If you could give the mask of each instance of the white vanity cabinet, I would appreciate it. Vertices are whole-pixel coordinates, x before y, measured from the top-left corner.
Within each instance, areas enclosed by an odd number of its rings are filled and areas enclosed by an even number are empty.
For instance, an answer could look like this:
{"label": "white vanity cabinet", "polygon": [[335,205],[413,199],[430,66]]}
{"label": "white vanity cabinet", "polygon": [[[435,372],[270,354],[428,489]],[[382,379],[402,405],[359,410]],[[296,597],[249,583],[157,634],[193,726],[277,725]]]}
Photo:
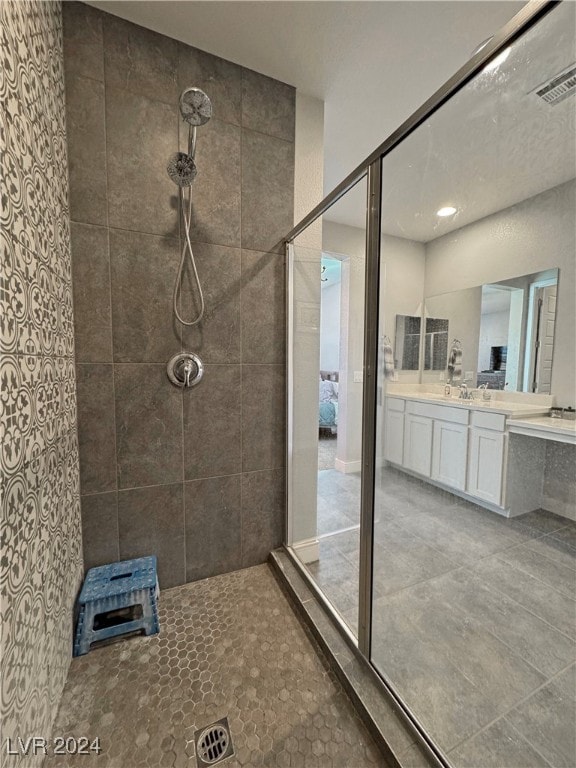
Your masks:
{"label": "white vanity cabinet", "polygon": [[466,488],[468,438],[468,428],[466,424],[434,420],[432,459],[432,478],[450,487],[462,490]]}
{"label": "white vanity cabinet", "polygon": [[404,448],[403,465],[410,470],[426,477],[431,477],[433,422],[431,418],[409,412],[405,414],[404,437]]}
{"label": "white vanity cabinet", "polygon": [[404,441],[404,422],[405,400],[397,398],[387,398],[385,413],[385,425],[384,456],[386,460],[398,465],[402,465],[403,461]]}
{"label": "white vanity cabinet", "polygon": [[478,412],[473,411],[469,438],[470,442],[468,477],[466,489],[468,493],[475,497],[499,506],[502,500],[502,484],[504,471],[506,440],[505,428],[507,423],[504,415]]}

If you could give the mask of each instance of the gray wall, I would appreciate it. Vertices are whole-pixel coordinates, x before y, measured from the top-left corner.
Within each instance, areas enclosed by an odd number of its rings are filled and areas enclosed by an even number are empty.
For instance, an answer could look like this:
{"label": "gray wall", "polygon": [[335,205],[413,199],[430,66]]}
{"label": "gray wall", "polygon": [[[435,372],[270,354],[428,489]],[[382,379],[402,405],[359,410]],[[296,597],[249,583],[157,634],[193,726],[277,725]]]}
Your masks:
{"label": "gray wall", "polygon": [[[162,588],[262,562],[283,537],[285,400],[284,363],[284,258],[280,241],[293,224],[295,90],[285,85],[77,2],[64,4],[66,88],[70,181],[83,532],[85,567],[156,552]],[[184,331],[172,318],[172,291],[181,251],[176,189],[166,174],[166,162],[187,137],[177,108],[180,91],[191,84],[203,88],[213,100],[214,118],[199,130],[192,237],[206,299],[207,313],[199,328]],[[205,378],[197,388],[183,392],[170,385],[165,372],[167,360],[182,348],[198,353],[205,363]]]}
{"label": "gray wall", "polygon": [[[0,721],[2,725],[1,765],[17,765],[20,761],[6,756],[5,738],[49,736],[67,674],[72,648],[73,606],[82,575],[82,564],[72,305],[64,103],[61,4],[29,1],[0,4],[1,61],[0,94],[2,173],[0,177],[1,214],[0,331],[1,433],[2,437],[0,543],[0,623],[2,630]],[[28,766],[41,765],[43,756],[22,760]]]}

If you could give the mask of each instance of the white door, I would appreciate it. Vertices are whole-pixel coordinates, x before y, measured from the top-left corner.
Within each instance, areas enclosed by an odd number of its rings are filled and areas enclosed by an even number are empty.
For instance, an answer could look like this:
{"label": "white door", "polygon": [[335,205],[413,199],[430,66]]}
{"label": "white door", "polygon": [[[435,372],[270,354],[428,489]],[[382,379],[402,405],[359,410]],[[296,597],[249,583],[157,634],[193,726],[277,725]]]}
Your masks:
{"label": "white door", "polygon": [[464,490],[466,486],[467,451],[468,445],[468,429],[466,425],[440,421],[435,421],[433,432],[432,467],[432,478],[451,487]]}
{"label": "white door", "polygon": [[538,341],[538,352],[535,370],[536,392],[550,394],[551,388],[552,357],[553,353],[555,327],[556,305],[557,285],[540,288],[538,294],[538,302],[540,309]]}
{"label": "white door", "polygon": [[406,414],[405,418],[404,441],[404,466],[413,471],[427,477],[431,477],[432,433],[433,419],[412,414]]}
{"label": "white door", "polygon": [[497,505],[501,506],[505,433],[476,427],[470,430],[470,458],[468,470],[467,491],[472,495]]}

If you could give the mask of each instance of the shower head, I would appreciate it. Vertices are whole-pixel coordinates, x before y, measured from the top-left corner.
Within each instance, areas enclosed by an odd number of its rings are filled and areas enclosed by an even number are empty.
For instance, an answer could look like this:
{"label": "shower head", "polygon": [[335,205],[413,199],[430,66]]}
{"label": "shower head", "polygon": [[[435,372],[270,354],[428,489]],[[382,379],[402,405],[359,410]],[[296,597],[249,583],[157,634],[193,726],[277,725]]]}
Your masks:
{"label": "shower head", "polygon": [[212,116],[212,105],[210,99],[201,89],[194,87],[189,87],[182,92],[179,103],[181,115],[186,122],[195,127],[203,125],[209,121]]}
{"label": "shower head", "polygon": [[170,159],[167,165],[167,170],[168,174],[174,183],[180,187],[187,187],[191,186],[196,176],[197,172],[196,166],[192,157],[184,152],[176,152]]}

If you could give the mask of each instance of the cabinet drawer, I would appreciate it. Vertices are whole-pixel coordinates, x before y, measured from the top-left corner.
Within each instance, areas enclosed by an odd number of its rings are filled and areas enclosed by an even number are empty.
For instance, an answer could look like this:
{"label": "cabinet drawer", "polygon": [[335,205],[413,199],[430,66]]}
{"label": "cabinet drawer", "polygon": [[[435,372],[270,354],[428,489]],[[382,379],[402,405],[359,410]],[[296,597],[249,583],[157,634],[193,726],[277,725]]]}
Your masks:
{"label": "cabinet drawer", "polygon": [[405,408],[406,401],[403,399],[391,397],[386,397],[386,408],[393,411],[404,412]]}
{"label": "cabinet drawer", "polygon": [[467,425],[469,420],[469,411],[464,408],[459,408],[447,406],[441,404],[425,403],[414,401],[408,401],[406,407],[406,411],[415,415],[427,417],[455,423]]}
{"label": "cabinet drawer", "polygon": [[472,426],[499,431],[504,431],[505,427],[506,417],[504,414],[481,412],[483,411],[472,411]]}

